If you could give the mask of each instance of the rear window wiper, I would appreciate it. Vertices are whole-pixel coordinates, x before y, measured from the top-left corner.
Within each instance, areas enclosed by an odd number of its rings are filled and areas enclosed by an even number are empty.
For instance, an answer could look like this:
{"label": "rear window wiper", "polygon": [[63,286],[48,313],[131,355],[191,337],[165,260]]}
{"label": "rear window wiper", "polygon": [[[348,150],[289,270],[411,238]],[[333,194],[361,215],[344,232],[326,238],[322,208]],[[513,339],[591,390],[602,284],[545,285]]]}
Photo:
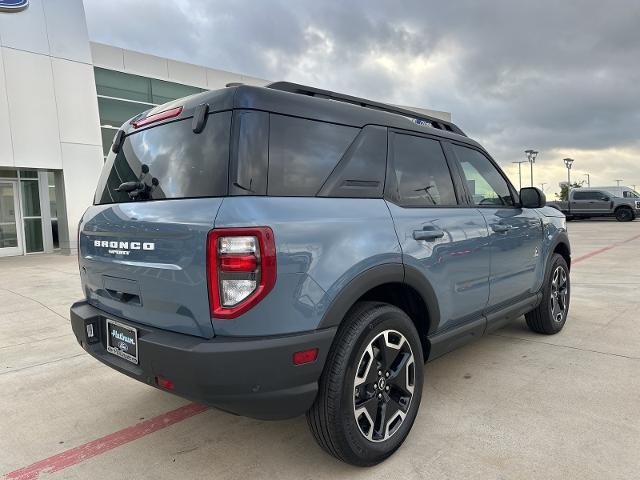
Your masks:
{"label": "rear window wiper", "polygon": [[145,187],[144,183],[137,181],[127,181],[129,182],[124,182],[119,185],[115,190],[117,192],[124,192],[129,193],[135,190],[141,190],[145,188]]}

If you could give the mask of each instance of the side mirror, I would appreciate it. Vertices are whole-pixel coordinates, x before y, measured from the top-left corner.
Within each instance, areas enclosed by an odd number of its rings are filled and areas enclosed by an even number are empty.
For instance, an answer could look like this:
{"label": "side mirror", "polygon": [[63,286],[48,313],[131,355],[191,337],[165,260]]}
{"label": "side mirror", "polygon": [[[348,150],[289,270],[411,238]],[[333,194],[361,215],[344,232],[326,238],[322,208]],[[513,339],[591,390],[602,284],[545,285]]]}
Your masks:
{"label": "side mirror", "polygon": [[603,196],[605,197],[602,197],[602,201],[610,201],[610,197],[607,196]]}
{"label": "side mirror", "polygon": [[539,189],[535,187],[525,187],[520,190],[520,203],[523,208],[540,208],[546,206],[546,197],[544,193]]}

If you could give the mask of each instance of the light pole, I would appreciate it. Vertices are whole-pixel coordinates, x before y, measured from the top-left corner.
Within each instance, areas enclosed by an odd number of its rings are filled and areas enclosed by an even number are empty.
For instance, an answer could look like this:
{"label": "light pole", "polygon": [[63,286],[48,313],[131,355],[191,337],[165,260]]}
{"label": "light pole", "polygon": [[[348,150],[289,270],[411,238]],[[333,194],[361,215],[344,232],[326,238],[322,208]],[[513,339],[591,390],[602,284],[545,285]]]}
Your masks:
{"label": "light pole", "polygon": [[584,174],[587,178],[587,182],[589,188],[590,186],[590,175],[589,173],[585,173]]}
{"label": "light pole", "polygon": [[519,185],[519,189],[523,188],[522,187],[521,176],[521,165],[522,163],[526,163],[526,161],[515,161],[511,163],[518,164]]}
{"label": "light pole", "polygon": [[567,201],[569,198],[569,193],[571,188],[570,175],[570,171],[572,167],[572,164],[575,160],[570,158],[566,158],[563,160],[567,169],[567,177],[568,181],[567,188]]}
{"label": "light pole", "polygon": [[542,183],[541,184],[541,189],[544,194],[544,186],[548,183],[544,182]]}
{"label": "light pole", "polygon": [[622,179],[617,179],[613,180],[616,181],[618,187],[619,185],[620,187],[620,181],[621,183]]}
{"label": "light pole", "polygon": [[530,164],[531,184],[532,188],[533,186],[533,165],[539,152],[531,149],[527,150],[525,150],[525,153]]}

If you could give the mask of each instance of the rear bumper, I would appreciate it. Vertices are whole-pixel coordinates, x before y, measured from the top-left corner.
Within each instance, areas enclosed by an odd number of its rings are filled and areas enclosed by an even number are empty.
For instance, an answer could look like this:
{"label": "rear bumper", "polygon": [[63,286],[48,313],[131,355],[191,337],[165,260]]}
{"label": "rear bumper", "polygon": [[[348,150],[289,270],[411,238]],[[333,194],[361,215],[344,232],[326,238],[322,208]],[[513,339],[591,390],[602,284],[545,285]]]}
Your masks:
{"label": "rear bumper", "polygon": [[[133,378],[158,388],[155,380],[158,376],[171,380],[175,386],[170,392],[235,414],[263,419],[280,419],[294,417],[306,412],[316,397],[319,378],[332,341],[336,332],[335,328],[288,336],[244,338],[222,337],[207,339],[152,328],[109,315],[83,301],[71,306],[71,324],[77,340],[86,351],[101,362]],[[135,365],[106,351],[105,322],[107,317],[138,329],[139,364]],[[315,347],[319,349],[317,361],[295,367],[292,361],[293,353]],[[90,343],[85,330],[89,322],[99,331],[95,343]]]}

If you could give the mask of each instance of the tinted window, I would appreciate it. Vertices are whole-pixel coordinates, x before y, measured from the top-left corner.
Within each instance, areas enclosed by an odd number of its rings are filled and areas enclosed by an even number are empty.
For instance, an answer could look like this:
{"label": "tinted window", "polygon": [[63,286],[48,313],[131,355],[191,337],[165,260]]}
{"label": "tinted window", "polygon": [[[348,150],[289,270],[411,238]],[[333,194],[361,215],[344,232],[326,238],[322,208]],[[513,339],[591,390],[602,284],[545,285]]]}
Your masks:
{"label": "tinted window", "polygon": [[393,162],[392,172],[395,177],[395,191],[392,195],[392,199],[402,206],[419,206],[452,205],[457,204],[454,188],[449,169],[439,141],[421,137],[399,134],[394,134],[390,137],[392,142]]}
{"label": "tinted window", "polygon": [[345,153],[340,161],[324,184],[317,196],[334,197],[367,198],[382,198],[386,171],[387,135],[387,128],[382,126],[366,125]]}
{"label": "tinted window", "polygon": [[624,191],[623,193],[623,197],[626,198],[637,198],[639,197],[637,193],[633,191]]}
{"label": "tinted window", "polygon": [[601,192],[593,191],[579,191],[575,190],[573,194],[573,200],[599,200],[601,199],[606,195]]}
{"label": "tinted window", "polygon": [[[99,180],[95,200],[95,204],[165,199],[216,196],[226,195],[227,192],[231,112],[224,112],[209,115],[205,128],[200,134],[194,134],[192,130],[192,120],[188,119],[157,126],[127,136],[118,154],[110,153],[108,157]],[[129,193],[115,191],[123,182],[142,182],[141,188]]]}
{"label": "tinted window", "polygon": [[269,116],[268,112],[238,110],[234,112],[232,142],[232,150],[230,168],[229,191],[230,195],[266,195],[267,187],[269,124]]}
{"label": "tinted window", "polygon": [[342,156],[358,133],[360,129],[315,121],[272,114],[270,118],[268,194],[272,196],[315,196]]}
{"label": "tinted window", "polygon": [[456,145],[451,145],[462,167],[473,202],[477,205],[494,205],[511,206],[514,204],[512,195],[507,182],[490,160],[484,155],[476,150]]}

